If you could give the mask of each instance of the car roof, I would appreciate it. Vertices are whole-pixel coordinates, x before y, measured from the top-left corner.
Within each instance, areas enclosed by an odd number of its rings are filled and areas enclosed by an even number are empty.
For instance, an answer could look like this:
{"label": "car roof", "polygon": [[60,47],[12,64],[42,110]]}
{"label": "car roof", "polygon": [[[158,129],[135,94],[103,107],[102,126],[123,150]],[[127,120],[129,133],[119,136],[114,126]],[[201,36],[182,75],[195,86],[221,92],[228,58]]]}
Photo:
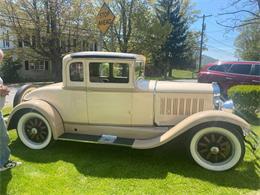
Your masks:
{"label": "car roof", "polygon": [[106,58],[127,59],[141,61],[145,61],[146,58],[142,55],[135,54],[129,53],[110,52],[96,52],[98,51],[91,52],[87,51],[85,52],[78,52],[70,54],[68,55],[72,58]]}
{"label": "car roof", "polygon": [[242,64],[240,65],[245,64],[245,65],[248,64],[260,64],[260,61],[217,61],[217,62],[206,64],[208,65],[204,65],[208,67],[209,66],[217,65],[228,64]]}

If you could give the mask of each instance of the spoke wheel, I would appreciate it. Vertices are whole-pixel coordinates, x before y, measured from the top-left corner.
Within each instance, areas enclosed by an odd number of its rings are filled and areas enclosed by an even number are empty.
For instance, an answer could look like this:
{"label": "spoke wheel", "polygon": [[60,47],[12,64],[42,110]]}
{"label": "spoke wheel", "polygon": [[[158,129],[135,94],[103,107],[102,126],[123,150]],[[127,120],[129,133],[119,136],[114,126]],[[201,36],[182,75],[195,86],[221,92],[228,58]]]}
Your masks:
{"label": "spoke wheel", "polygon": [[190,145],[189,147],[190,153],[195,162],[204,168],[209,170],[216,171],[224,171],[232,168],[236,166],[243,158],[245,151],[245,146],[243,141],[243,137],[241,135],[237,130],[233,129],[231,125],[226,126],[220,126],[212,127],[206,126],[198,127],[191,136],[190,141]]}
{"label": "spoke wheel", "polygon": [[222,134],[216,133],[210,133],[203,135],[199,140],[197,145],[197,149],[200,156],[206,160],[212,163],[219,163],[224,162],[230,158],[233,154],[233,146],[230,140]]}
{"label": "spoke wheel", "polygon": [[30,112],[25,114],[19,119],[17,128],[18,134],[22,142],[28,147],[32,149],[42,149],[46,147],[50,142],[52,137],[52,132],[50,126],[48,122],[43,116],[39,114],[34,112]]}

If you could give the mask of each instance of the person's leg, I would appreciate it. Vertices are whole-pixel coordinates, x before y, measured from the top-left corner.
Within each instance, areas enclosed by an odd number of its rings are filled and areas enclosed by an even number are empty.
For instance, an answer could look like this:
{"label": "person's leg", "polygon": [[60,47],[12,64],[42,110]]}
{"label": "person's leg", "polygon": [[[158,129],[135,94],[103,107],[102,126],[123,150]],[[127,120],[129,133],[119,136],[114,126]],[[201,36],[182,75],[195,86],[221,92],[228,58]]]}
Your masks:
{"label": "person's leg", "polygon": [[1,112],[0,115],[0,167],[2,167],[8,162],[10,155],[10,150],[8,146],[9,142],[9,138],[7,132],[6,126],[3,118]]}

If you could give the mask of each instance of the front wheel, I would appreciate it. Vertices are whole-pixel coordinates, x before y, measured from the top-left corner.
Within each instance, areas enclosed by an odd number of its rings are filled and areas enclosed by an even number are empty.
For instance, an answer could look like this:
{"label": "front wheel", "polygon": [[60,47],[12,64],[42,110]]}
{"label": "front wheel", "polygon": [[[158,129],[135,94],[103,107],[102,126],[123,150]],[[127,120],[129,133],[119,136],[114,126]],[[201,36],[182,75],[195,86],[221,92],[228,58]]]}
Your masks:
{"label": "front wheel", "polygon": [[52,139],[52,131],[48,121],[40,114],[35,112],[28,112],[21,116],[21,117],[18,122],[17,129],[17,130],[19,137],[23,143],[23,144],[32,149],[42,149],[48,146]]}
{"label": "front wheel", "polygon": [[215,126],[206,125],[200,127],[198,126],[193,132],[190,139],[189,150],[192,157],[197,164],[206,169],[213,171],[225,171],[230,169],[236,166],[243,159],[245,152],[245,146],[242,135],[240,133],[233,125],[226,124],[222,125],[213,125]]}

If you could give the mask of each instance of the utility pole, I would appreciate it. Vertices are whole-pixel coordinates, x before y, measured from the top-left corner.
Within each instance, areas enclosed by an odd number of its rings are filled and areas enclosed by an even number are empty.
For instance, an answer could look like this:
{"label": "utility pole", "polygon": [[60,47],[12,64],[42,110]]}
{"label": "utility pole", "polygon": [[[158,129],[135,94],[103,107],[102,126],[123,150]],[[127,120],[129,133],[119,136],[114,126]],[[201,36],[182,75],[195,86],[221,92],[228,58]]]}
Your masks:
{"label": "utility pole", "polygon": [[204,32],[206,28],[205,19],[206,17],[210,17],[213,15],[205,15],[205,14],[201,17],[203,18],[202,25],[201,40],[200,45],[200,49],[199,62],[199,66],[198,71],[200,70],[202,63],[202,54],[203,48],[204,36]]}

